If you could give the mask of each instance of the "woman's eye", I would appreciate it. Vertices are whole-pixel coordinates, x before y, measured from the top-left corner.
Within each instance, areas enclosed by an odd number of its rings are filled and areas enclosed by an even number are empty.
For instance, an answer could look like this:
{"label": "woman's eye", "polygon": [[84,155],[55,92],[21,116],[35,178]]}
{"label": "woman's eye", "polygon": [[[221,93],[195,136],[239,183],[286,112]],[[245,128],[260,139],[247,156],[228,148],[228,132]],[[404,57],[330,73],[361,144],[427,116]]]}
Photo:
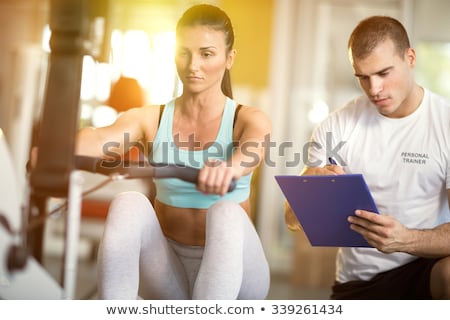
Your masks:
{"label": "woman's eye", "polygon": [[181,51],[177,51],[177,56],[182,57],[187,56],[187,52],[185,51],[179,50]]}

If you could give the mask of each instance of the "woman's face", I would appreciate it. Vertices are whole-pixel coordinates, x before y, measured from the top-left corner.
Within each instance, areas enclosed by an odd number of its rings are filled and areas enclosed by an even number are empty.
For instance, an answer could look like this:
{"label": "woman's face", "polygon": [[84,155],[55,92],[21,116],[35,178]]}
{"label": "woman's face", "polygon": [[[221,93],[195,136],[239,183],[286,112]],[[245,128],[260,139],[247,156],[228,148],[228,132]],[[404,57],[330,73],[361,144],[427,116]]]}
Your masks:
{"label": "woman's face", "polygon": [[178,29],[175,59],[178,74],[183,84],[183,88],[184,92],[198,93],[209,90],[217,90],[221,92],[221,84],[224,73],[226,69],[230,69],[233,63],[235,54],[234,50],[228,51],[226,47],[225,34],[221,31],[217,31],[207,26],[189,26]]}

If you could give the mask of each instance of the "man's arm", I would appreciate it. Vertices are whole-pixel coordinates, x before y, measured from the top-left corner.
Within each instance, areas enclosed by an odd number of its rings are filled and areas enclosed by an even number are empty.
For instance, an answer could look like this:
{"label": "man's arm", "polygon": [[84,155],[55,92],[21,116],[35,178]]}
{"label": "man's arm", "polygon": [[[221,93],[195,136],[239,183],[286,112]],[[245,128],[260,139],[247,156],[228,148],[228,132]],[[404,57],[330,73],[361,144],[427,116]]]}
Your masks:
{"label": "man's arm", "polygon": [[[450,256],[450,223],[446,223],[430,229],[410,229],[401,224],[398,220],[391,216],[387,215],[380,215],[362,210],[358,210],[355,217],[348,217],[352,229],[360,233],[372,246],[385,253],[402,252],[408,253],[416,256],[430,258],[437,258]],[[450,208],[450,190],[447,191]]]}
{"label": "man's arm", "polygon": [[302,229],[300,224],[292,209],[287,201],[285,201],[284,212],[285,223],[286,223],[288,229],[292,231],[298,231]]}

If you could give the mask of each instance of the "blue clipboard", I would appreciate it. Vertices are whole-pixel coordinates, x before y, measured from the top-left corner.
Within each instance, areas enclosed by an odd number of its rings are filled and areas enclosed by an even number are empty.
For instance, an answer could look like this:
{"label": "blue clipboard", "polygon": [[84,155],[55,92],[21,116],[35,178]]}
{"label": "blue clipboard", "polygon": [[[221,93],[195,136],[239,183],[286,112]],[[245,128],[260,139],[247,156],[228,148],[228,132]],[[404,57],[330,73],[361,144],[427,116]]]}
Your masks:
{"label": "blue clipboard", "polygon": [[360,209],[378,213],[379,212],[362,174],[347,174],[343,175],[321,176],[278,175],[275,177],[287,201],[295,214],[312,246],[335,247],[371,247],[361,235],[351,229],[347,217],[354,214],[355,209]]}

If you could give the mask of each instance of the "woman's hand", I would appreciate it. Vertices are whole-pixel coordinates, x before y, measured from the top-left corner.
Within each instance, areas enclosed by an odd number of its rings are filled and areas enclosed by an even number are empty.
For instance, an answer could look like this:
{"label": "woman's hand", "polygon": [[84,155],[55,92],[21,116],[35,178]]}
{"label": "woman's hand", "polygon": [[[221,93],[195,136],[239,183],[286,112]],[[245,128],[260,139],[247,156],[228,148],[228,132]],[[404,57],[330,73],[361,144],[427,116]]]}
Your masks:
{"label": "woman's hand", "polygon": [[229,186],[232,180],[237,178],[234,168],[223,161],[215,159],[211,159],[206,161],[204,166],[200,171],[198,177],[197,186],[197,190],[198,190],[206,194],[213,194],[224,195],[228,192]]}

